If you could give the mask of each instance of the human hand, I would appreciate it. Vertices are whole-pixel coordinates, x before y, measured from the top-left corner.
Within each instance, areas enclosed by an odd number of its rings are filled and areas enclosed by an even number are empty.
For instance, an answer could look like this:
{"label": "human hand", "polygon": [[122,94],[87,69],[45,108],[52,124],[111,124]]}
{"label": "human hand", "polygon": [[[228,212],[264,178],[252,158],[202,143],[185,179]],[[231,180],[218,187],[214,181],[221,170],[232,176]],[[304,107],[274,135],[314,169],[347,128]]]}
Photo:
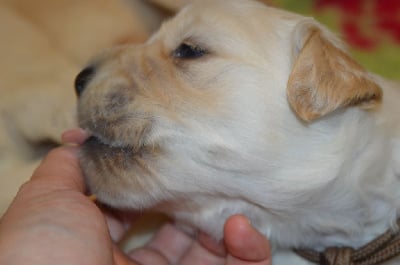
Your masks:
{"label": "human hand", "polygon": [[126,255],[121,252],[111,238],[118,240],[123,236],[126,227],[121,221],[110,215],[106,215],[84,194],[85,188],[82,174],[77,158],[77,147],[60,147],[50,153],[34,173],[30,181],[22,186],[12,204],[0,221],[0,264],[16,265],[23,264],[39,265],[55,264],[120,265],[203,264],[219,264],[234,265],[257,264],[270,264],[270,257],[268,241],[251,226],[245,217],[239,215],[230,218],[225,225],[225,236],[224,245],[215,243],[203,234],[196,239],[190,237],[171,224],[164,225],[147,245]]}

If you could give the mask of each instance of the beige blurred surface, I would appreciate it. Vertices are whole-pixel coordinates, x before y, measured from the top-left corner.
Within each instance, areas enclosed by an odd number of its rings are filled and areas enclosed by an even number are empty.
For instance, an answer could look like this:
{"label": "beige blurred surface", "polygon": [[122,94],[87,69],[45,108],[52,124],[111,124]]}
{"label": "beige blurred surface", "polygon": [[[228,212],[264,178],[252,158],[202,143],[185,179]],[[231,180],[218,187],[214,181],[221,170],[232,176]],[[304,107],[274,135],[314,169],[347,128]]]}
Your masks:
{"label": "beige blurred surface", "polygon": [[60,136],[63,131],[75,126],[75,108],[76,100],[73,87],[73,82],[76,75],[93,54],[112,46],[127,42],[143,42],[152,31],[156,29],[163,18],[163,13],[145,1],[137,0],[122,1],[110,0],[0,0],[0,151],[0,215],[4,212],[21,184],[26,181],[49,147],[60,142]]}

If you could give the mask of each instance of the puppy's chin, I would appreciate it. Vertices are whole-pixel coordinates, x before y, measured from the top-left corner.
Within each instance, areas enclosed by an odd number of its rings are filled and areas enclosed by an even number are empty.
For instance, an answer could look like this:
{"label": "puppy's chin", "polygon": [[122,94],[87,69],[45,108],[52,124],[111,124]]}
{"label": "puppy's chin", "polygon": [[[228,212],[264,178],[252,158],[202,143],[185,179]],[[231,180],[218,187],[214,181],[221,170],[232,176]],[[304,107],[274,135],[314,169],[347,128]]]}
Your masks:
{"label": "puppy's chin", "polygon": [[107,205],[118,208],[146,208],[150,207],[155,203],[155,199],[150,195],[152,190],[159,187],[157,176],[153,167],[156,158],[160,151],[160,149],[154,146],[150,148],[145,147],[139,148],[133,147],[128,145],[124,146],[115,146],[105,142],[94,136],[92,136],[83,144],[80,153],[80,161],[81,165],[89,192],[96,195],[99,201]]}

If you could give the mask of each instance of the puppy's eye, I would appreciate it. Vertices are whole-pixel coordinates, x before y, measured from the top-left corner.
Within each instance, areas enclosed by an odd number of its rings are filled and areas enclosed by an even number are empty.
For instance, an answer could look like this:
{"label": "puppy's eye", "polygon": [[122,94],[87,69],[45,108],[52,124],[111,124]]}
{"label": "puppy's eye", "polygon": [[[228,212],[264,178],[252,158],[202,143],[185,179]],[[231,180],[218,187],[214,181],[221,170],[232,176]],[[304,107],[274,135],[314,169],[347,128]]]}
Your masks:
{"label": "puppy's eye", "polygon": [[183,43],[173,52],[173,56],[176,58],[187,59],[195,59],[201,57],[207,53],[207,51],[197,46],[185,43]]}

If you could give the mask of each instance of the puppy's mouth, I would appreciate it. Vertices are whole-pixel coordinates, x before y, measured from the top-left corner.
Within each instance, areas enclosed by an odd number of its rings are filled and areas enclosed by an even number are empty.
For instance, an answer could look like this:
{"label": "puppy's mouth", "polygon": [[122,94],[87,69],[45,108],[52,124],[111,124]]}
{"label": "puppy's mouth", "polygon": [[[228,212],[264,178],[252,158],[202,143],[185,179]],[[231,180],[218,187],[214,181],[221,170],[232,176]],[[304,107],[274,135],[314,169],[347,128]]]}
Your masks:
{"label": "puppy's mouth", "polygon": [[93,143],[102,145],[107,146],[111,148],[124,148],[130,146],[120,141],[113,141],[104,137],[92,133],[85,142],[85,143],[90,142],[88,143]]}
{"label": "puppy's mouth", "polygon": [[145,142],[149,140],[145,134],[144,134],[139,138],[134,141],[128,141],[122,137],[114,139],[114,138],[105,137],[101,134],[92,131],[87,133],[87,135],[83,140],[81,146],[81,153],[84,158],[93,162],[98,166],[102,163],[113,164],[113,167],[118,167],[122,169],[126,168],[128,165],[137,164],[142,164],[143,166],[145,160],[153,158],[161,154],[162,150],[161,145],[155,142]]}
{"label": "puppy's mouth", "polygon": [[90,145],[88,146],[94,145],[98,146],[102,146],[105,148],[124,148],[124,146],[114,144],[114,143],[108,140],[106,140],[103,138],[97,136],[91,135],[84,143],[85,146]]}
{"label": "puppy's mouth", "polygon": [[96,135],[93,134],[87,138],[83,144],[83,148],[88,149],[94,150],[102,152],[110,152],[110,151],[114,153],[117,152],[129,153],[131,155],[140,155],[143,148],[129,144],[124,143],[120,141],[112,141],[103,137]]}
{"label": "puppy's mouth", "polygon": [[79,128],[75,128],[66,131],[63,133],[62,138],[63,142],[67,143],[71,143],[79,145],[91,144],[94,145],[103,145],[104,147],[115,148],[124,148],[129,147],[132,145],[130,144],[124,143],[123,141],[119,140],[112,140],[102,136],[99,134],[93,133],[86,129]]}

